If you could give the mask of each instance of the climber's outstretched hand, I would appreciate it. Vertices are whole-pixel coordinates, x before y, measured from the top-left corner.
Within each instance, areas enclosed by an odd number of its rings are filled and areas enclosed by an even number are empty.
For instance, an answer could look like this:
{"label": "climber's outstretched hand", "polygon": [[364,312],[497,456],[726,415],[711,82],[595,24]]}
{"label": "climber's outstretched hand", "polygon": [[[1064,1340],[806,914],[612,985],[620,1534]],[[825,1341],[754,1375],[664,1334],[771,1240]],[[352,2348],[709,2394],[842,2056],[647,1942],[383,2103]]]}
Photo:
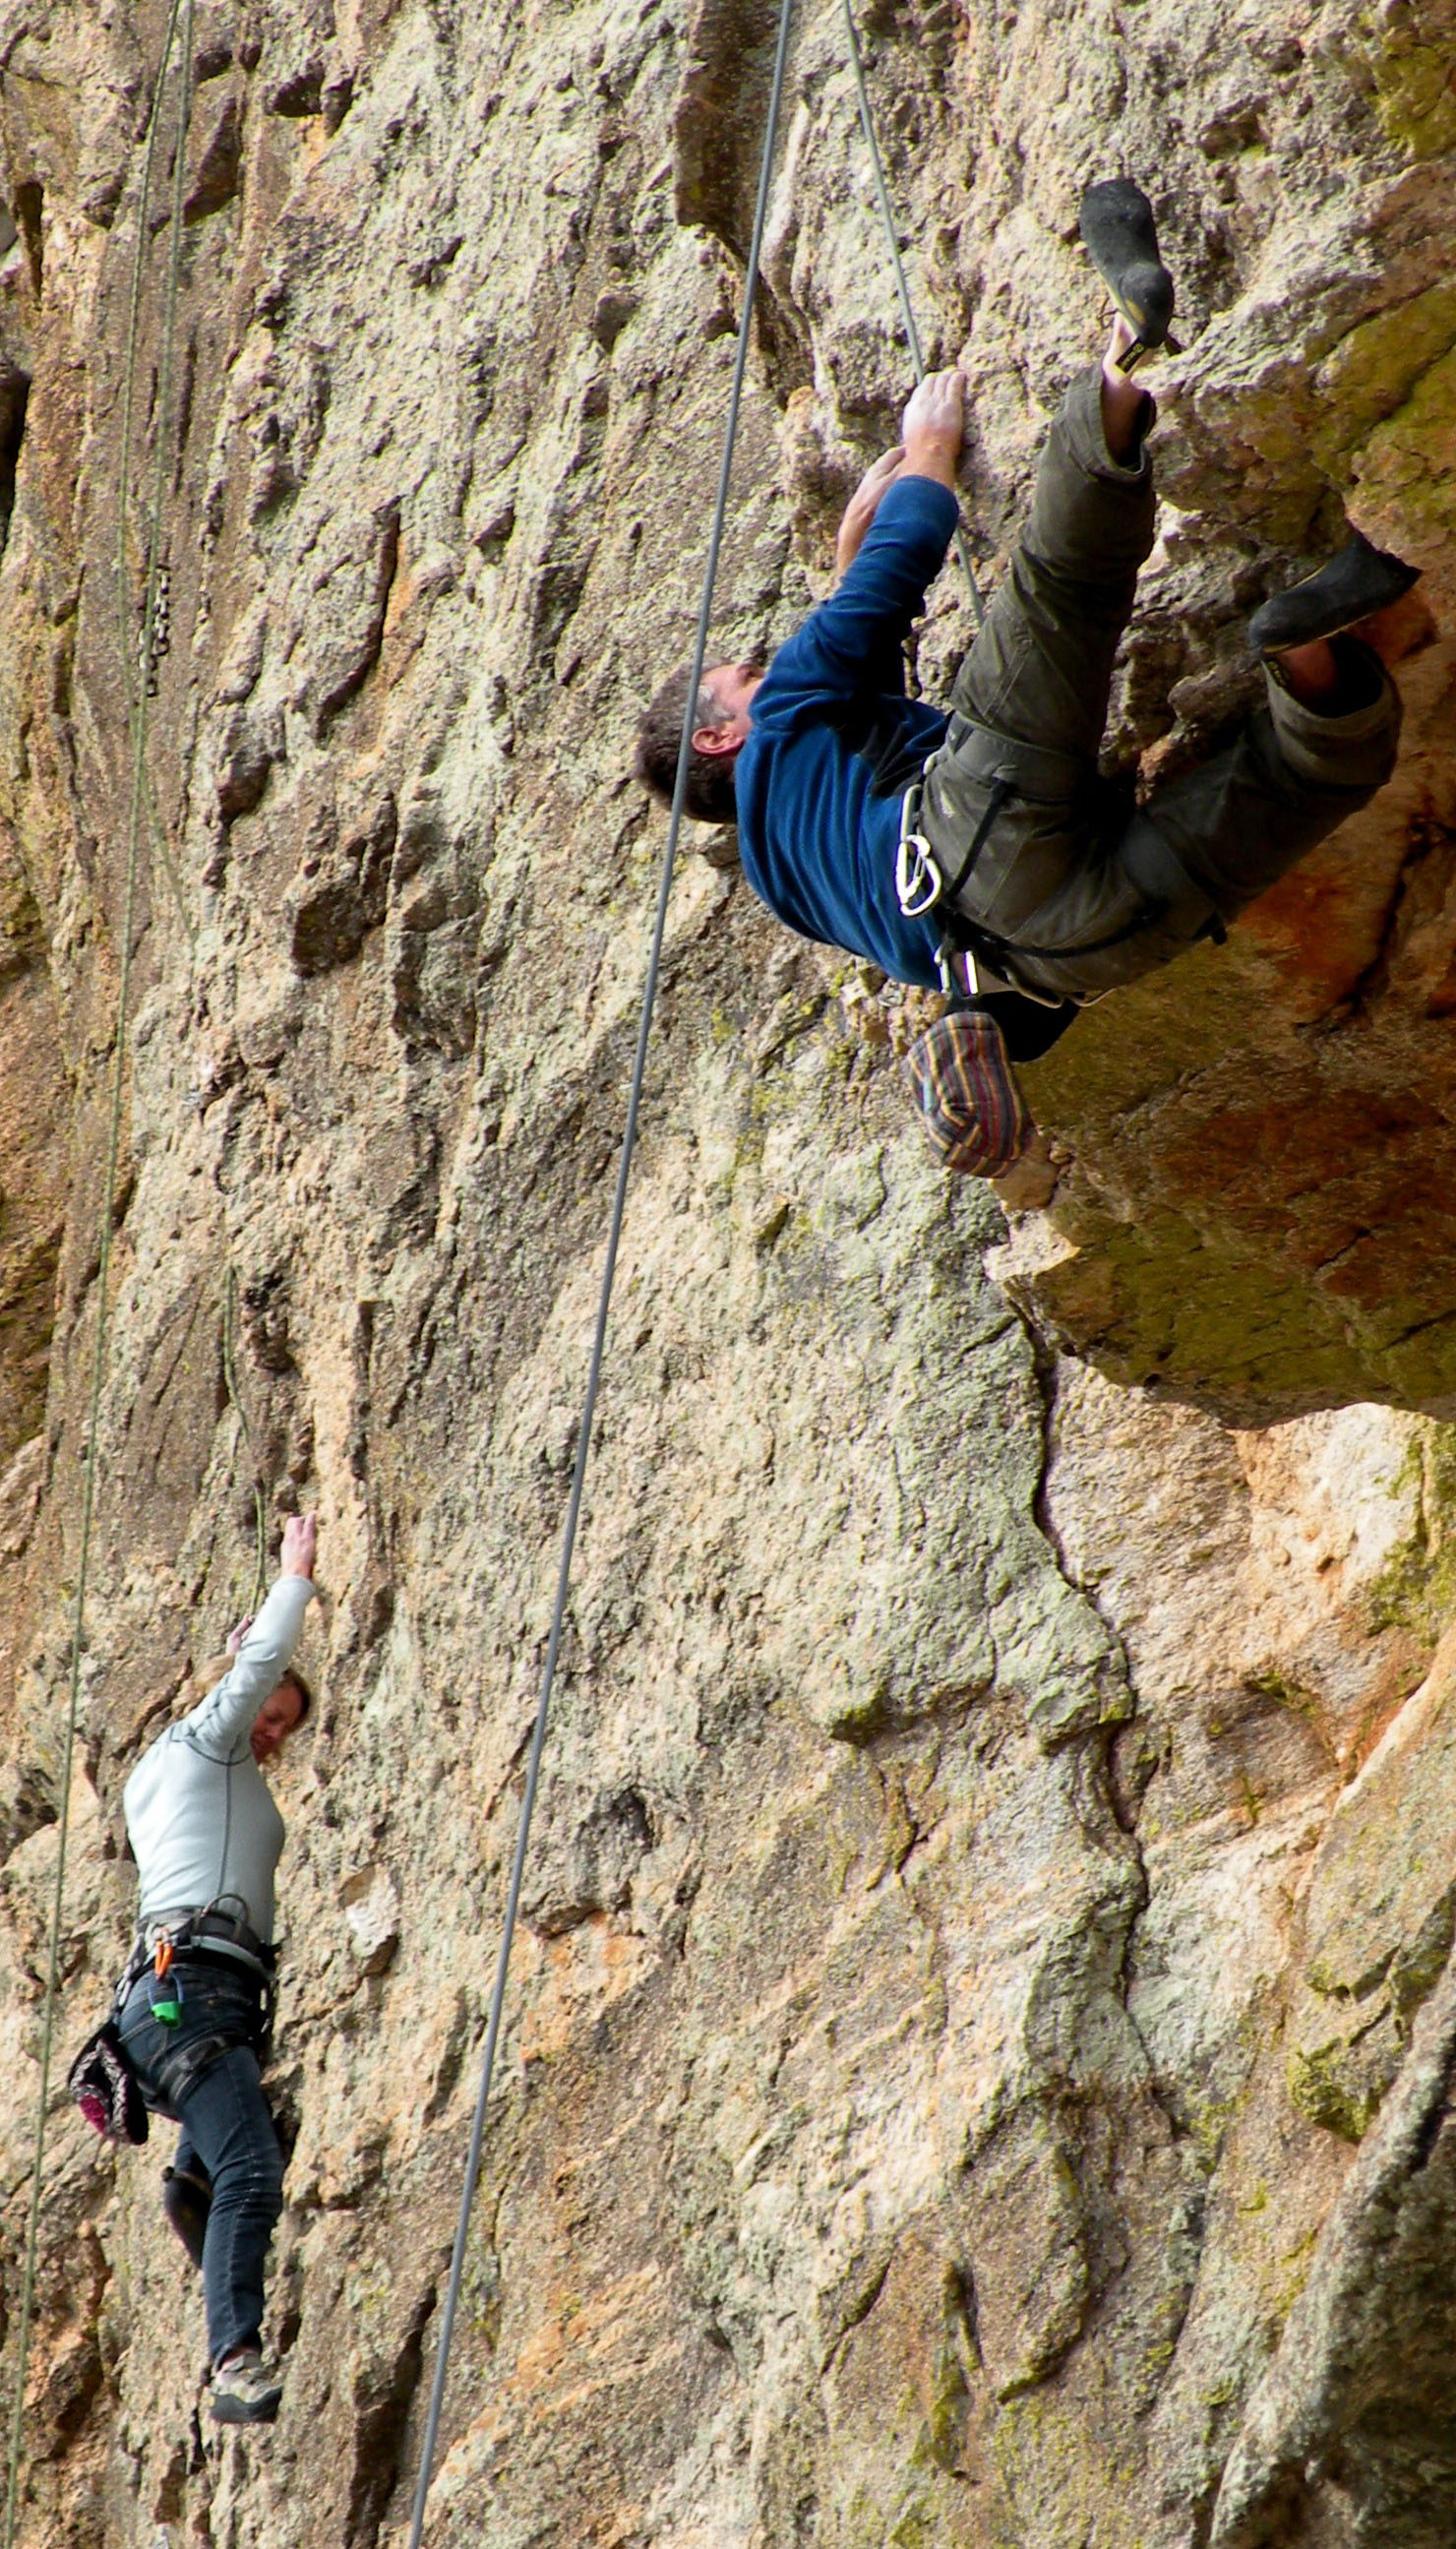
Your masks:
{"label": "climber's outstretched hand", "polygon": [[838,529],[835,550],[836,581],[842,579],[857,554],[887,489],[901,473],[905,455],[904,446],[898,444],[875,461],[865,472],[847,505]]}
{"label": "climber's outstretched hand", "polygon": [[280,1561],[280,1572],[285,1575],[312,1577],[317,1542],[317,1520],[314,1514],[298,1516],[290,1516],[285,1524]]}
{"label": "climber's outstretched hand", "polygon": [[905,475],[928,476],[953,489],[963,441],[966,375],[957,365],[927,375],[915,391],[905,409],[902,424]]}

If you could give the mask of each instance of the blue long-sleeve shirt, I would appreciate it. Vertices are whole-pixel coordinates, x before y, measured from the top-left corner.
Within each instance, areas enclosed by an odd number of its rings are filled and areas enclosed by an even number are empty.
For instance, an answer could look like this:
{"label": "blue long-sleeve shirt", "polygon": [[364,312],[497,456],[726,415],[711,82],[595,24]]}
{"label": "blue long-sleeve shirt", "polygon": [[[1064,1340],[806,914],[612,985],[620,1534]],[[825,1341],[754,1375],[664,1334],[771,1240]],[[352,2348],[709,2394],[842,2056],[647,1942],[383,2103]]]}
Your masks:
{"label": "blue long-sleeve shirt", "polygon": [[842,584],[775,654],[750,707],[750,730],[736,760],[735,787],[740,864],[751,889],[797,933],[867,958],[899,981],[934,988],[939,930],[930,916],[908,919],[899,908],[895,885],[901,796],[921,764],[944,737],[946,715],[906,696],[902,647],[941,562],[957,519],[955,497],[932,479],[911,475],[892,484]]}

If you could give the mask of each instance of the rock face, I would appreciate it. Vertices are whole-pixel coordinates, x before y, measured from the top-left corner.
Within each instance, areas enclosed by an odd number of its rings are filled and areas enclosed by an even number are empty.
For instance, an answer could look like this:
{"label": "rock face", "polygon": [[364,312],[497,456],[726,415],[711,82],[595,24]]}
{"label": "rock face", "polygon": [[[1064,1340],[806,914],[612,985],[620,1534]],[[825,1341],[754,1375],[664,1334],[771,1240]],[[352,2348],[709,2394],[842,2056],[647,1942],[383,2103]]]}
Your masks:
{"label": "rock face", "polygon": [[[1250,598],[1325,552],[1344,511],[1424,567],[1431,621],[1404,666],[1407,745],[1389,792],[1213,950],[1081,1021],[1034,1083],[1066,1155],[1052,1210],[1008,1231],[992,1196],[946,1186],[897,1091],[898,1003],[786,938],[726,868],[686,857],[673,905],[580,1552],[426,2536],[667,2549],[1445,2549],[1456,2502],[1452,2326],[1456,1652],[1451,1609],[1451,16],[1040,6],[863,12],[868,60],[931,356],[964,352],[976,392],[967,517],[995,574],[1040,435],[1100,313],[1073,243],[1081,186],[1123,165],[1153,181],[1181,291],[1185,353],[1167,367],[1159,466],[1170,503],[1129,646],[1113,748],[1165,768],[1239,701]],[[16,2536],[28,2549],[348,2546],[405,2537],[528,1737],[548,1623],[661,831],[624,777],[645,687],[687,645],[713,490],[772,38],[762,0],[424,7],[198,0],[189,118],[160,11],[0,0],[0,2158],[6,2361],[13,2381],[97,1301],[132,800],[129,722],[153,505],[169,639],[150,708],[50,2127]],[[64,2059],[100,2015],[128,1935],[119,1792],[253,1586],[256,1497],[319,1506],[327,1605],[313,1632],[318,1713],[277,1770],[290,1951],[274,2076],[291,2151],[270,2298],[284,2412],[271,2435],[208,2423],[200,2300],[155,2203],[156,2147],[121,2162],[58,2095]],[[802,11],[724,571],[723,650],[772,645],[822,588],[836,508],[906,385],[846,64],[831,9]],[[920,649],[928,689],[970,633],[952,576]],[[174,181],[182,210],[171,395],[163,378]]]}

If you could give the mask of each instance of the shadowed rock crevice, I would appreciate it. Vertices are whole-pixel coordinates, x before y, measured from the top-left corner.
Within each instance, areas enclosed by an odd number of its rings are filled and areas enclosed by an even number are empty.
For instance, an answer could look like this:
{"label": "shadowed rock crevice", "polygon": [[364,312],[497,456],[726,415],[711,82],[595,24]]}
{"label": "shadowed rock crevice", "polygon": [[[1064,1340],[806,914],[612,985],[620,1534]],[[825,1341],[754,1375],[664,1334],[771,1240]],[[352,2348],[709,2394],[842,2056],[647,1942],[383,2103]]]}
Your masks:
{"label": "shadowed rock crevice", "polygon": [[353,2473],[344,2512],[346,2549],[372,2549],[397,2480],[407,2425],[421,2376],[426,2331],[436,2307],[433,2291],[419,2302],[390,2365],[375,2368],[355,2383],[354,2411]]}
{"label": "shadowed rock crevice", "polygon": [[0,356],[0,558],[8,538],[16,492],[16,478],[25,431],[27,408],[31,385],[29,377],[8,357]]}

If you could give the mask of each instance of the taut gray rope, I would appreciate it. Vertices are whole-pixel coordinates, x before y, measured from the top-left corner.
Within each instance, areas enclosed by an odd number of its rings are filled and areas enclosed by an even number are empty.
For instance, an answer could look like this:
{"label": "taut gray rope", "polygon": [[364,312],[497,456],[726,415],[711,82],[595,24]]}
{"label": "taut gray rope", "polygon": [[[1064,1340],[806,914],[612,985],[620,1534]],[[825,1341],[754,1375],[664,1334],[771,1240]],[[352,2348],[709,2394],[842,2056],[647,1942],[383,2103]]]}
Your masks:
{"label": "taut gray rope", "polygon": [[[905,333],[918,385],[925,377],[925,366],[882,159],[878,144],[851,0],[842,0],[850,59],[857,92],[860,120],[869,154],[876,194],[895,278]],[[954,536],[958,559],[966,579],[977,626],[984,619],[984,606],[963,529],[958,522]]]}
{"label": "taut gray rope", "polygon": [[629,1178],[635,1139],[672,877],[684,807],[698,690],[701,684],[735,445],[776,139],[784,89],[793,0],[781,0],[777,45],[729,402],[666,842],[663,855],[631,1087],[553,1609],[488,2020],[487,2033],[417,2485],[408,2549],[419,2549],[463,2273],[471,2209],[480,2170],[486,2114],[502,2023],[505,1993],[559,1647],[563,1628]]}

